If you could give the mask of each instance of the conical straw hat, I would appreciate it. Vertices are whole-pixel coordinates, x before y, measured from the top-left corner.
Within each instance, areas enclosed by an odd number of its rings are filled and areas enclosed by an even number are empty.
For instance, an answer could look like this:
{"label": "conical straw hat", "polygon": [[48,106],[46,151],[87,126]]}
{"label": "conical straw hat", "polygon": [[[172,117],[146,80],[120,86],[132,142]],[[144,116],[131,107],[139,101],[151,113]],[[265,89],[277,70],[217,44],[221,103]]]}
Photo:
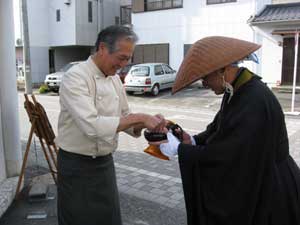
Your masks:
{"label": "conical straw hat", "polygon": [[212,37],[207,37],[197,41],[197,42],[192,45],[180,66],[175,82],[172,89],[172,94],[173,94],[184,88],[194,82],[217,70],[222,68],[233,63],[243,59],[247,56],[261,47],[260,45],[246,41],[237,39],[219,36],[210,36]]}

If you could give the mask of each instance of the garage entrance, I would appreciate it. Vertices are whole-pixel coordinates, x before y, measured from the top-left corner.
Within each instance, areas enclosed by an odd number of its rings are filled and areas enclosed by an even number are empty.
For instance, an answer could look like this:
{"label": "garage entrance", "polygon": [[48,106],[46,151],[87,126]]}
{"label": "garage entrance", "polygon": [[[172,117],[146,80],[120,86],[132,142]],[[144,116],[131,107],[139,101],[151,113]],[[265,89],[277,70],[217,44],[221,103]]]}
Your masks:
{"label": "garage entrance", "polygon": [[168,42],[163,44],[153,44],[137,45],[134,52],[133,59],[133,63],[137,64],[142,63],[154,63],[152,62],[164,63],[169,64],[169,46]]}

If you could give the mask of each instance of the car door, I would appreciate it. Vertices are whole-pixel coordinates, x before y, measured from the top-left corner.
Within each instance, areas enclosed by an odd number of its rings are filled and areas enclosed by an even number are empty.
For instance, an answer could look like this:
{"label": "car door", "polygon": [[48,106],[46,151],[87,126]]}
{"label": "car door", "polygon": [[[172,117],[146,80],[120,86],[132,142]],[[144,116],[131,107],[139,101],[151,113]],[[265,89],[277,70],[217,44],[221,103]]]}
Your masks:
{"label": "car door", "polygon": [[162,89],[166,88],[168,81],[168,80],[161,64],[157,64],[159,65],[154,65],[154,72],[155,82],[152,83],[159,83],[160,89]]}
{"label": "car door", "polygon": [[176,77],[176,72],[168,65],[166,64],[164,64],[162,65],[165,73],[166,81],[166,86],[168,87],[172,87]]}

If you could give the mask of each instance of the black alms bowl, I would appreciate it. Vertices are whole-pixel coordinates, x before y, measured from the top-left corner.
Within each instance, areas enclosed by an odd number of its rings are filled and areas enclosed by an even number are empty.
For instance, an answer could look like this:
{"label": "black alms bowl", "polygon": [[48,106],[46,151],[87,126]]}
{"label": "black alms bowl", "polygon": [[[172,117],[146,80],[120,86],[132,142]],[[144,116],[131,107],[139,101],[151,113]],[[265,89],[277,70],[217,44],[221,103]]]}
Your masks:
{"label": "black alms bowl", "polygon": [[160,141],[167,140],[167,135],[165,133],[153,132],[148,131],[150,130],[145,130],[144,132],[144,136],[147,141],[152,142],[156,142]]}

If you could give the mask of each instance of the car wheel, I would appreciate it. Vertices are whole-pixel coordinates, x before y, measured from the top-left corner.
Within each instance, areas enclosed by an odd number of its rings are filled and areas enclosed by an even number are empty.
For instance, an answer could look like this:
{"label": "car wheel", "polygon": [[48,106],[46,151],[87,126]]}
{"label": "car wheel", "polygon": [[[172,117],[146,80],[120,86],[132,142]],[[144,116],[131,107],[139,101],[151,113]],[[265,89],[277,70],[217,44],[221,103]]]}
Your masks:
{"label": "car wheel", "polygon": [[157,96],[159,93],[159,88],[158,84],[155,84],[152,89],[151,92],[151,93],[153,96]]}

